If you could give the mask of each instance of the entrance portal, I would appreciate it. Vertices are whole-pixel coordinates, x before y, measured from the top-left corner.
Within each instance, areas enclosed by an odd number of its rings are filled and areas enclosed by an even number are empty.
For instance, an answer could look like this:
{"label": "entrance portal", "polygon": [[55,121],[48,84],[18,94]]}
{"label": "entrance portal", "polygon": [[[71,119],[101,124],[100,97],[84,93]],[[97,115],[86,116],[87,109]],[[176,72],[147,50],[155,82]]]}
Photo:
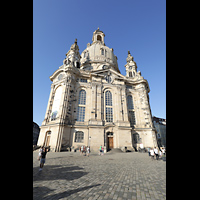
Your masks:
{"label": "entrance portal", "polygon": [[109,150],[113,148],[114,148],[113,141],[113,132],[108,132],[107,135],[107,149]]}
{"label": "entrance portal", "polygon": [[111,149],[113,148],[113,137],[108,137],[108,148]]}

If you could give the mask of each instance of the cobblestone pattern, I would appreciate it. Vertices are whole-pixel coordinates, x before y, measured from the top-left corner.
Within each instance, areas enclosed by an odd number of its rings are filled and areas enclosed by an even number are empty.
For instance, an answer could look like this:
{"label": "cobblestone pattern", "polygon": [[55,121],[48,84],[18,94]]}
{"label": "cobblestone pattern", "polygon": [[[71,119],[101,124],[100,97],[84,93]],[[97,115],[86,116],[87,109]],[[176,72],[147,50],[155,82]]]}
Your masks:
{"label": "cobblestone pattern", "polygon": [[112,200],[110,199],[119,200],[124,200],[128,199],[133,200],[154,199],[159,200],[166,199],[166,162],[162,160],[151,160],[147,153],[139,153],[135,152],[131,153],[108,153],[103,156],[92,154],[88,157],[82,156],[78,153],[61,152],[57,153],[48,152],[47,155],[46,162],[42,171],[39,171],[39,161],[37,161],[38,152],[33,152],[33,200],[69,199],[98,200],[103,199]]}

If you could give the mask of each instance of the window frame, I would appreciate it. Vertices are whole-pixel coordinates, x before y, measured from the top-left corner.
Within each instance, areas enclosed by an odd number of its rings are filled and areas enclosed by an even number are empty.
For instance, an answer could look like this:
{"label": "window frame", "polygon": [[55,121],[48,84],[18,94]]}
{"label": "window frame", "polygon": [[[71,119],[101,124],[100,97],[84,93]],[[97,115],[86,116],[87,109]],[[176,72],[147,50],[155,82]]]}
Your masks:
{"label": "window frame", "polygon": [[83,89],[82,88],[79,92],[78,102],[77,117],[76,121],[80,122],[84,122],[85,120],[85,116],[86,100],[86,91]]}
{"label": "window frame", "polygon": [[76,131],[75,133],[74,142],[77,143],[84,143],[84,132],[82,131]]}
{"label": "window frame", "polygon": [[113,122],[113,107],[112,98],[112,94],[110,90],[106,90],[105,93],[105,97],[104,95],[105,99],[104,101],[105,103],[105,121],[108,122]]}
{"label": "window frame", "polygon": [[135,109],[134,110],[133,96],[129,94],[127,97],[127,102],[128,116],[129,121],[131,126],[137,125],[136,124]]}

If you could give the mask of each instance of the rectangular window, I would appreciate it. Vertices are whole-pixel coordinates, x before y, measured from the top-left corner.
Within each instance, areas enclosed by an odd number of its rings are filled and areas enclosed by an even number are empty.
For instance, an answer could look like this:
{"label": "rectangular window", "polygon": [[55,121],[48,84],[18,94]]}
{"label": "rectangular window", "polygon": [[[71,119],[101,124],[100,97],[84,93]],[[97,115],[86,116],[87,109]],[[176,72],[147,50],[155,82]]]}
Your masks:
{"label": "rectangular window", "polygon": [[84,82],[87,83],[87,79],[80,78],[80,82]]}
{"label": "rectangular window", "polygon": [[106,107],[106,121],[109,122],[113,122],[113,112],[112,108],[108,107]]}
{"label": "rectangular window", "polygon": [[77,121],[84,122],[85,116],[85,107],[80,107],[79,105],[77,115]]}
{"label": "rectangular window", "polygon": [[84,133],[81,131],[77,131],[75,134],[75,142],[83,142],[84,138]]}
{"label": "rectangular window", "polygon": [[136,124],[135,119],[135,112],[133,111],[129,111],[129,115],[130,123],[132,126]]}
{"label": "rectangular window", "polygon": [[130,85],[126,85],[126,89],[132,89],[132,86]]}

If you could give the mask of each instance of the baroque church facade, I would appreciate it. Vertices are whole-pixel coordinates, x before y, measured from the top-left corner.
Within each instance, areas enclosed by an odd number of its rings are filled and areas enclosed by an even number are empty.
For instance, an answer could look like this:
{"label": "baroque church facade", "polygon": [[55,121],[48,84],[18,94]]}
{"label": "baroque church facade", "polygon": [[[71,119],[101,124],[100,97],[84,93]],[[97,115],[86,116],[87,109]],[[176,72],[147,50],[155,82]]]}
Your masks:
{"label": "baroque church facade", "polygon": [[118,67],[117,58],[114,54],[113,49],[106,46],[104,42],[105,35],[99,28],[93,33],[92,44],[88,43],[86,48],[80,55],[77,40],[72,44],[70,49],[67,53],[62,65],[49,77],[52,82],[50,95],[44,120],[42,123],[38,141],[38,145],[50,146],[51,151],[58,152],[64,147],[72,147],[76,149],[83,145],[90,146],[92,151],[98,151],[100,145],[104,146],[105,151],[114,148],[118,148],[137,149],[141,143],[145,147],[152,147],[157,146],[157,142],[155,133],[155,129],[153,125],[148,93],[150,92],[148,82],[141,76],[141,72],[137,70],[137,65],[129,51],[126,60],[126,76],[121,74]]}

